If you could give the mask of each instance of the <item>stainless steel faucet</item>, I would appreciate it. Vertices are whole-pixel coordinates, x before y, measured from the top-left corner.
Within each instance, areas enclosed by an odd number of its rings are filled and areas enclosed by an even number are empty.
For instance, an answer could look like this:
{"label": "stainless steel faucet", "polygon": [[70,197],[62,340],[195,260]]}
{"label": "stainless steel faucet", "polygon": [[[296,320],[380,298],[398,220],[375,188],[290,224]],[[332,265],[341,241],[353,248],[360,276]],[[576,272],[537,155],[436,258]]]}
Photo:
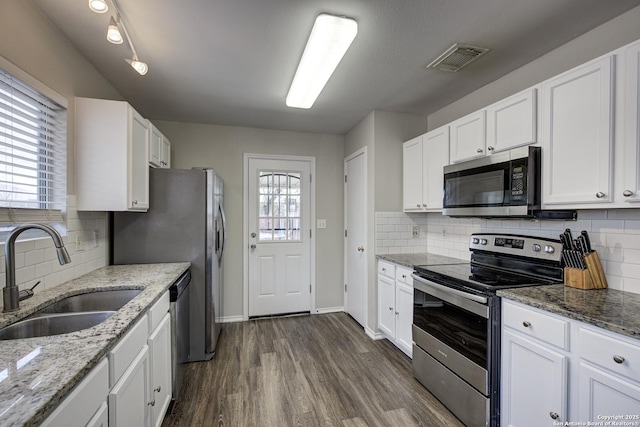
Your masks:
{"label": "stainless steel faucet", "polygon": [[29,223],[20,225],[13,229],[6,239],[5,246],[5,267],[6,283],[3,292],[3,312],[11,312],[19,309],[19,301],[28,298],[33,295],[33,292],[19,292],[18,288],[15,283],[15,242],[18,236],[27,229],[38,229],[44,231],[50,235],[54,242],[60,266],[71,262],[70,257],[65,247],[61,236],[55,229],[48,225],[35,223]]}

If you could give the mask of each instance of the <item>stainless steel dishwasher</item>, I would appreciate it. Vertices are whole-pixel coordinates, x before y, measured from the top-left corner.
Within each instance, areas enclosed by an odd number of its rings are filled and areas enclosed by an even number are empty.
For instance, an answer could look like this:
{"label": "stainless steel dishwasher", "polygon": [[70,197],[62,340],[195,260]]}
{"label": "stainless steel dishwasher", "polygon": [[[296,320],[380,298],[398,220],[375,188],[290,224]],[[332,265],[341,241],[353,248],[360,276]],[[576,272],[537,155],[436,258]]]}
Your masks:
{"label": "stainless steel dishwasher", "polygon": [[190,342],[189,301],[191,273],[188,269],[170,288],[170,306],[171,328],[171,347],[173,364],[172,368],[172,400],[177,399],[184,379],[184,375],[186,364],[189,360]]}

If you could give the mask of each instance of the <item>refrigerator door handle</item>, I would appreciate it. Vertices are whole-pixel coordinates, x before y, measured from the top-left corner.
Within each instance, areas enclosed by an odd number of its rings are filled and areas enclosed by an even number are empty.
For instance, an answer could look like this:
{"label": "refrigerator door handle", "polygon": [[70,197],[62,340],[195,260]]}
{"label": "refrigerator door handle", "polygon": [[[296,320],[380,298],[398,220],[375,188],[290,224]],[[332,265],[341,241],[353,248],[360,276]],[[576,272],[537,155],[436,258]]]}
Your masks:
{"label": "refrigerator door handle", "polygon": [[221,205],[219,206],[221,221],[222,219],[222,235],[219,259],[220,263],[222,260],[223,254],[226,244],[227,239],[226,224],[226,218],[223,206]]}

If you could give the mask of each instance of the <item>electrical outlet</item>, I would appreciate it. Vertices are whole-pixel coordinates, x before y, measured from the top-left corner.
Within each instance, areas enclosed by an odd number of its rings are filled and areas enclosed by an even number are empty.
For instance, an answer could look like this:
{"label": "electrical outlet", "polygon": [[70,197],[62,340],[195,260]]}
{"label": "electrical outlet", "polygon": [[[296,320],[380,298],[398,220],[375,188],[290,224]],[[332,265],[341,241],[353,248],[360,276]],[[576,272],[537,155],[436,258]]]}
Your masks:
{"label": "electrical outlet", "polygon": [[412,237],[415,238],[419,238],[419,227],[416,225],[415,224],[412,228]]}
{"label": "electrical outlet", "polygon": [[79,252],[87,250],[86,249],[85,244],[86,246],[86,243],[82,236],[81,236],[79,232],[76,236],[76,252]]}

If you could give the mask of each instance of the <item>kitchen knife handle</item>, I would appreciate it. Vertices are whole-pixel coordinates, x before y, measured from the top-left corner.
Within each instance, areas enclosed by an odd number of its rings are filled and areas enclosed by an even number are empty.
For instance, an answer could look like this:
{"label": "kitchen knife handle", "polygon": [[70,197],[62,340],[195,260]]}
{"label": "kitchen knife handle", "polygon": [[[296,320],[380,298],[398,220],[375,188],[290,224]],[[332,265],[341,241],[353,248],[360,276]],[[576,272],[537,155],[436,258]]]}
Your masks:
{"label": "kitchen knife handle", "polygon": [[584,239],[585,244],[588,252],[589,253],[593,251],[588,233],[586,230],[582,230],[581,233],[581,235]]}

